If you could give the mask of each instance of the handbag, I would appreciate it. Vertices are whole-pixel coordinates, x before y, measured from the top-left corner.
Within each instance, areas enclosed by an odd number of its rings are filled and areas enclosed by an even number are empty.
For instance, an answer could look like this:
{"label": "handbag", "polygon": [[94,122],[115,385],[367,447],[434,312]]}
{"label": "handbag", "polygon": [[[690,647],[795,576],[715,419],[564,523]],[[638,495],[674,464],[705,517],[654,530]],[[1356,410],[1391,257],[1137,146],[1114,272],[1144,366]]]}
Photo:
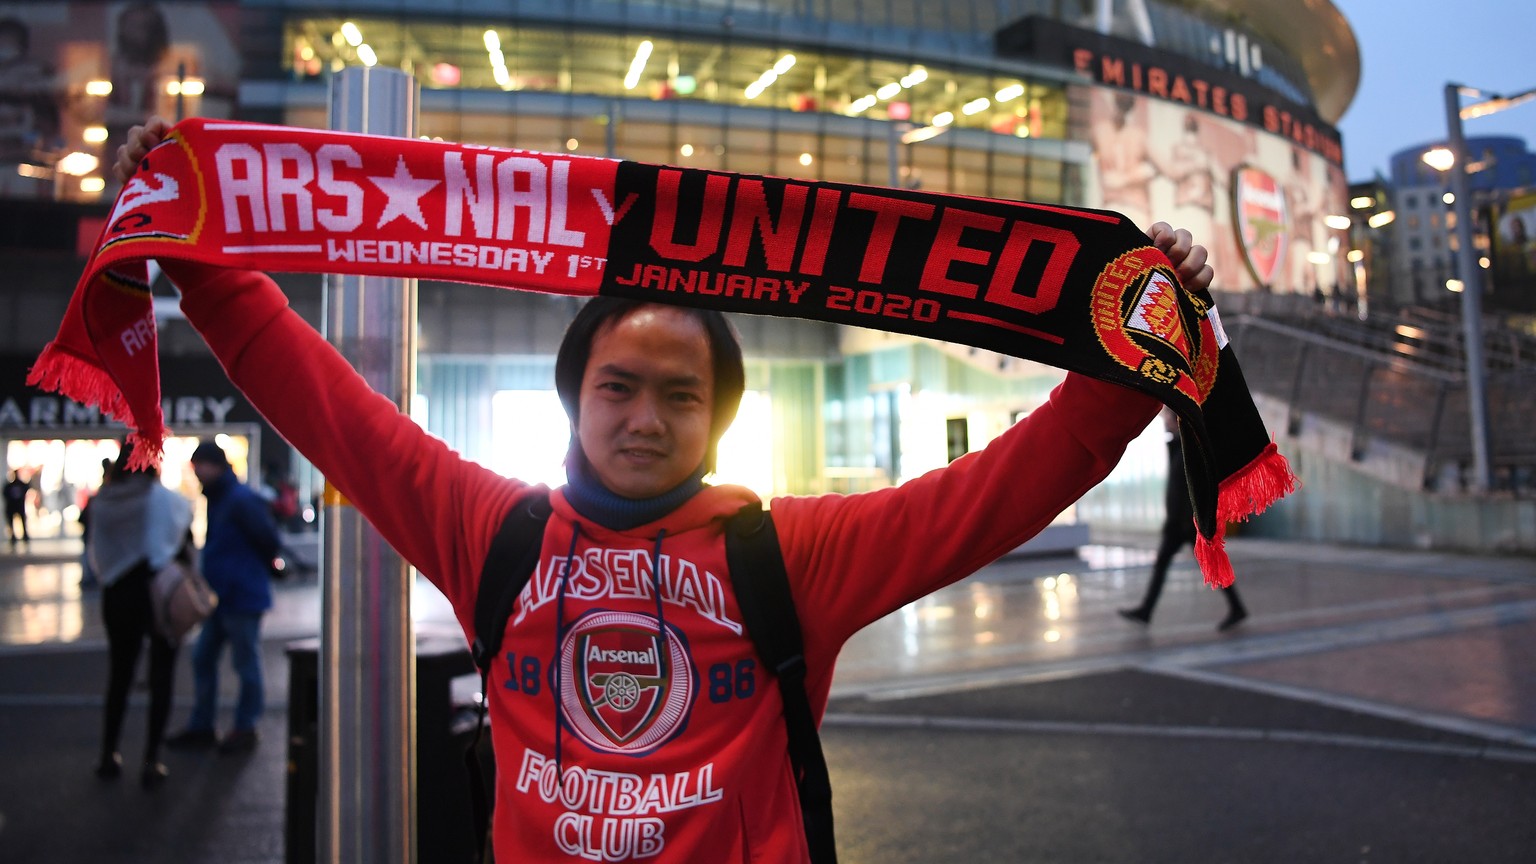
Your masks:
{"label": "handbag", "polygon": [[218,599],[201,574],[192,564],[178,559],[174,559],[155,573],[151,583],[152,607],[157,631],[172,644],[179,643],[190,630],[209,616],[217,605]]}

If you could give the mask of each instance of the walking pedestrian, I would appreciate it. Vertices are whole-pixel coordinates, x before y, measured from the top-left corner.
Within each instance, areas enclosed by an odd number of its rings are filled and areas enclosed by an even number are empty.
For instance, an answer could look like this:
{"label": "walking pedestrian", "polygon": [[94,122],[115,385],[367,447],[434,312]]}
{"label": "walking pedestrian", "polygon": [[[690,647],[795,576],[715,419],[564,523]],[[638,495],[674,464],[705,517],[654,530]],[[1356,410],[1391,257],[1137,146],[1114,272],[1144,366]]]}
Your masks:
{"label": "walking pedestrian", "polygon": [[21,479],[20,472],[13,469],[3,491],[5,516],[11,551],[16,551],[18,539],[30,545],[30,539],[27,522],[26,503],[32,487],[30,481]]}
{"label": "walking pedestrian", "polygon": [[[1177,428],[1176,416],[1166,407],[1160,415],[1164,423],[1168,454],[1168,478],[1165,494],[1165,518],[1151,576],[1142,601],[1138,606],[1119,610],[1120,616],[1140,624],[1149,624],[1166,580],[1171,561],[1180,548],[1195,541],[1194,511],[1185,481],[1183,451]],[[1218,625],[1218,631],[1226,632],[1239,624],[1249,615],[1234,585],[1220,589],[1228,605],[1228,614]]]}

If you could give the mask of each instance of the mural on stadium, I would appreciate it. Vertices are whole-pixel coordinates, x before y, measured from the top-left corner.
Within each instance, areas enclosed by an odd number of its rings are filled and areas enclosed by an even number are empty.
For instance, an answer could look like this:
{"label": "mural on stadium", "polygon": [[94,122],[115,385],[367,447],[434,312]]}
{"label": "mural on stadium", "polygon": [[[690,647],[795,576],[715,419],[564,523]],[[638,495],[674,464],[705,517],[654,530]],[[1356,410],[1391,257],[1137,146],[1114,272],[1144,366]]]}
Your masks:
{"label": "mural on stadium", "polygon": [[1122,212],[1143,227],[1158,219],[1191,230],[1210,251],[1219,289],[1313,294],[1345,283],[1346,232],[1327,228],[1324,216],[1346,213],[1347,186],[1342,170],[1317,154],[1283,138],[1258,131],[1251,126],[1196,109],[1111,88],[1075,86],[1070,103],[1089,106],[1071,136],[1091,143],[1094,155],[1086,180],[1088,205]]}
{"label": "mural on stadium", "polygon": [[[239,83],[238,2],[131,2],[67,2],[0,5],[0,183],[0,194],[9,197],[52,197],[55,185],[74,176],[99,175],[130,127],[152,113],[176,117],[177,96],[170,92],[189,82],[180,104],[187,115],[230,117]],[[58,160],[76,153],[82,153],[61,177],[52,172]],[[87,169],[84,157],[95,157],[96,165]]]}

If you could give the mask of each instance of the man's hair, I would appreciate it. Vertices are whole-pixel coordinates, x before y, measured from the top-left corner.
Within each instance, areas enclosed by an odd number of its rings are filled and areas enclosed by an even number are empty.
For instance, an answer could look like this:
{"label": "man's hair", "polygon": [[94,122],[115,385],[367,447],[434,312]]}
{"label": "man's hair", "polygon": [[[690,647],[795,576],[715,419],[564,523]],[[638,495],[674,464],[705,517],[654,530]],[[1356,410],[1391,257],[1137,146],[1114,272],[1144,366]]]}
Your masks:
{"label": "man's hair", "polygon": [[[571,453],[582,455],[575,432],[579,419],[581,385],[594,339],[605,327],[615,324],[649,303],[633,299],[601,296],[592,299],[581,308],[565,332],[556,360],[555,373],[556,390],[572,425]],[[695,318],[703,328],[710,346],[713,386],[709,445],[703,462],[707,473],[715,470],[719,440],[736,416],[744,389],[745,378],[741,347],[735,331],[723,314],[717,311],[680,306],[675,308]]]}

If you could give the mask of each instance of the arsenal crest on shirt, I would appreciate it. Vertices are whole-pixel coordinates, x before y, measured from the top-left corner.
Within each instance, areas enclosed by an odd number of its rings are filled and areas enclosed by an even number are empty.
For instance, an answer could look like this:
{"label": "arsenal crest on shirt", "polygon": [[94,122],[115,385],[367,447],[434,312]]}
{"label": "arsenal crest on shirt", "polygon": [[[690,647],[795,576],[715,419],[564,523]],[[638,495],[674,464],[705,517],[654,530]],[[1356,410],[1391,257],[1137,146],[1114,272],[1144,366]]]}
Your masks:
{"label": "arsenal crest on shirt", "polygon": [[631,612],[597,611],[585,615],[568,630],[561,644],[561,700],[567,724],[588,745],[603,752],[641,755],[675,737],[685,726],[693,703],[695,677],[686,647],[679,633],[654,617]]}

